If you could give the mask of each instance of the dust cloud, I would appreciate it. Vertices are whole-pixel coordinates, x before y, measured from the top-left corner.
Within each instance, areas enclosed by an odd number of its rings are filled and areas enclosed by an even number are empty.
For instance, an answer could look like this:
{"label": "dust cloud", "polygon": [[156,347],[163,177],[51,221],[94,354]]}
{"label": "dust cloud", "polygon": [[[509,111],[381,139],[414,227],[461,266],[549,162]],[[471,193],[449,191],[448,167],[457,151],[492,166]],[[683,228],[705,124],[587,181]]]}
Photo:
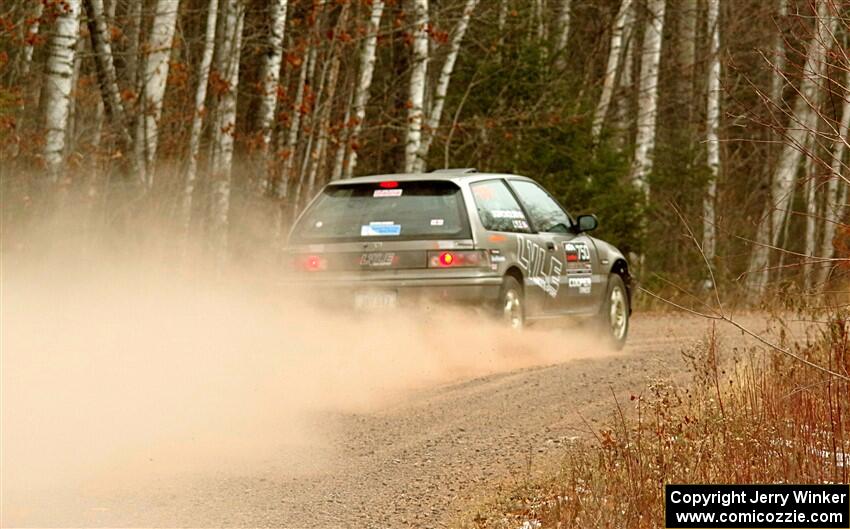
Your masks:
{"label": "dust cloud", "polygon": [[337,413],[365,413],[412,397],[415,391],[488,374],[603,354],[595,340],[569,331],[537,330],[515,333],[478,315],[447,307],[424,313],[352,315],[297,299],[278,273],[236,268],[214,274],[187,258],[163,258],[162,251],[124,253],[102,248],[77,251],[77,245],[56,238],[37,252],[18,251],[14,244],[4,240],[0,310],[2,340],[2,525],[23,524],[54,499],[101,491],[129,490],[157,480],[188,479],[206,474],[226,475],[282,463],[287,453],[312,454],[310,459],[289,458],[290,469],[321,467],[323,450],[332,450],[325,438]]}

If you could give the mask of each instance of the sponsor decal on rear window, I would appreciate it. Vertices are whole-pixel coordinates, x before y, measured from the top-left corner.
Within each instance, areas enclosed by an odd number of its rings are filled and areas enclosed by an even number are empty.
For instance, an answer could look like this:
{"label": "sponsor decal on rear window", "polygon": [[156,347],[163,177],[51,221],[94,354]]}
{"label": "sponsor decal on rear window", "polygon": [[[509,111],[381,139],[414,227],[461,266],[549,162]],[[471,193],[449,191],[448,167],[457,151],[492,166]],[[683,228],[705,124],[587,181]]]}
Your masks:
{"label": "sponsor decal on rear window", "polygon": [[396,224],[391,221],[374,221],[366,225],[361,225],[361,236],[398,236],[401,232],[401,225]]}
{"label": "sponsor decal on rear window", "polygon": [[444,224],[444,219],[431,219],[430,224],[432,226],[443,226]]}
{"label": "sponsor decal on rear window", "polygon": [[493,210],[489,213],[495,218],[521,219],[525,219],[523,212],[519,210]]}
{"label": "sponsor decal on rear window", "polygon": [[373,192],[373,197],[400,197],[403,193],[403,189],[378,189]]}

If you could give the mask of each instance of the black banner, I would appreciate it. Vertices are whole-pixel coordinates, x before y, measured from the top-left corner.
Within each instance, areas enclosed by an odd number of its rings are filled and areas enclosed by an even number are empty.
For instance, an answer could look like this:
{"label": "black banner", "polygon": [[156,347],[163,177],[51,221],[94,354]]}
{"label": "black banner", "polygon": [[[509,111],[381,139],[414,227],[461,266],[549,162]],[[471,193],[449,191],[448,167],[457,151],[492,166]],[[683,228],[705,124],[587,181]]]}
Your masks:
{"label": "black banner", "polygon": [[706,528],[733,528],[737,529],[760,528],[766,529],[777,528],[842,529],[850,528],[850,485],[683,485],[667,484],[665,488],[665,524],[667,528],[697,529]]}

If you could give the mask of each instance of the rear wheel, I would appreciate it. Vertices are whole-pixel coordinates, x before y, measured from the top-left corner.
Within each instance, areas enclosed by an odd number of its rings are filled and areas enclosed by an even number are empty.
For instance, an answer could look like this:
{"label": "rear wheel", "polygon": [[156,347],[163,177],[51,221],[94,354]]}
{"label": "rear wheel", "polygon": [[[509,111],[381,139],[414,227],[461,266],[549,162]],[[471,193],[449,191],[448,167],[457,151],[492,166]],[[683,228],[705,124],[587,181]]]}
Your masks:
{"label": "rear wheel", "polygon": [[513,276],[506,276],[503,281],[497,308],[497,314],[508,327],[519,330],[523,328],[525,324],[524,301],[523,291],[519,282]]}
{"label": "rear wheel", "polygon": [[599,322],[602,330],[606,332],[612,344],[616,350],[622,349],[626,341],[629,325],[629,315],[630,309],[628,295],[622,278],[616,274],[610,274],[606,297],[599,314]]}

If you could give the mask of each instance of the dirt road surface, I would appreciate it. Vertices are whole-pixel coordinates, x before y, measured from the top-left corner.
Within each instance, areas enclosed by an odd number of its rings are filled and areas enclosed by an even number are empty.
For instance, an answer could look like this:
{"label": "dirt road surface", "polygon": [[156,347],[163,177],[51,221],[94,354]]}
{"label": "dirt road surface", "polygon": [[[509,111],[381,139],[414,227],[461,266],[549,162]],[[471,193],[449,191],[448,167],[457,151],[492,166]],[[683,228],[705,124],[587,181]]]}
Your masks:
{"label": "dirt road surface", "polygon": [[[635,315],[628,347],[620,354],[511,371],[418,390],[382,408],[368,413],[329,413],[314,420],[327,439],[326,444],[289,447],[258,470],[161,480],[144,486],[124,485],[118,478],[108,492],[77,491],[72,497],[52,496],[30,510],[20,521],[28,525],[95,526],[275,526],[298,527],[448,527],[475,510],[477,504],[504,488],[558,464],[563,444],[588,434],[588,425],[600,426],[614,407],[613,394],[627,401],[630,393],[640,393],[648,379],[687,377],[680,351],[703,336],[708,324],[696,318],[679,315]],[[720,328],[720,335],[732,338],[741,334],[730,328]],[[751,319],[753,326],[764,325]]]}

